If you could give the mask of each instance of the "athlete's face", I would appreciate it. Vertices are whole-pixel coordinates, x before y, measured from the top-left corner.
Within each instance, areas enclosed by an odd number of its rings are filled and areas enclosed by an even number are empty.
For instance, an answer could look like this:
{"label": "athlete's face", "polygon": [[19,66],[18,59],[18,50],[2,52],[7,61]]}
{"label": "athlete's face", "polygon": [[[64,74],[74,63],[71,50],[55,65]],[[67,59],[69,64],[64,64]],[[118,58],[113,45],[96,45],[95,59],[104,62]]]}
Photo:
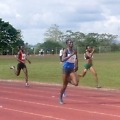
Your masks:
{"label": "athlete's face", "polygon": [[24,53],[25,51],[24,46],[21,46],[21,49]]}
{"label": "athlete's face", "polygon": [[92,47],[89,47],[88,45],[87,50],[90,52],[92,52]]}
{"label": "athlete's face", "polygon": [[69,47],[73,47],[73,41],[69,40],[71,41],[67,41],[69,42],[67,43]]}

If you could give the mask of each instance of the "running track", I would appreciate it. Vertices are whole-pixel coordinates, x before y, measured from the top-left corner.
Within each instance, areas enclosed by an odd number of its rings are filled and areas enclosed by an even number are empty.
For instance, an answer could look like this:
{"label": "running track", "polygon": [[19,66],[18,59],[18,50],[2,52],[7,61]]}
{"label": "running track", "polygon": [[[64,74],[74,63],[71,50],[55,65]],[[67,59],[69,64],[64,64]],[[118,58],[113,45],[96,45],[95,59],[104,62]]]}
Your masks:
{"label": "running track", "polygon": [[59,93],[61,86],[57,85],[41,84],[31,83],[30,87],[24,87],[24,83],[22,82],[14,82],[0,81],[0,120],[120,120],[120,93],[119,91],[111,90],[95,89],[79,87],[73,87],[69,86],[67,90],[67,95],[68,96],[64,98],[65,105],[61,105],[58,103],[58,99]]}

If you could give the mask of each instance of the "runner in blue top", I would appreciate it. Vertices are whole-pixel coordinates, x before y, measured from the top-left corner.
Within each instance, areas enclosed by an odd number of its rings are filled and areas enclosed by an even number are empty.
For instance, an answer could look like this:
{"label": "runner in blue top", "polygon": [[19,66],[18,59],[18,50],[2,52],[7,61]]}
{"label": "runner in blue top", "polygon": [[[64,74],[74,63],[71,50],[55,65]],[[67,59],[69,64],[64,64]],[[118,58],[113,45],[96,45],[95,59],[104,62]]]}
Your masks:
{"label": "runner in blue top", "polygon": [[78,61],[77,54],[77,50],[74,50],[73,47],[73,41],[70,39],[69,38],[66,42],[67,47],[68,48],[64,49],[62,58],[62,62],[64,62],[63,65],[63,85],[61,89],[59,99],[59,103],[61,104],[65,103],[63,101],[63,94],[65,91],[69,82],[74,85],[77,86],[78,86],[78,76],[76,72],[78,69]]}

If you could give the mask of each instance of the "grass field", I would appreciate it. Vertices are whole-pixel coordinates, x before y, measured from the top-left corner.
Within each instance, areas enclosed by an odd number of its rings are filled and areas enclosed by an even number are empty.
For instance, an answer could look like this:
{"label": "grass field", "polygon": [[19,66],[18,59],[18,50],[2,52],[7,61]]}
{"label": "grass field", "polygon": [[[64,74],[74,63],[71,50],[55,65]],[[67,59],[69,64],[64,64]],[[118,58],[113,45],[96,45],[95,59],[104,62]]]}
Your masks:
{"label": "grass field", "polygon": [[[60,64],[58,55],[47,55],[45,56],[30,56],[29,59],[31,60],[32,64],[27,64],[29,75],[29,80],[32,81],[44,82],[51,83],[56,83],[61,84],[62,82],[62,64]],[[108,53],[98,54],[94,54],[94,67],[96,70],[98,74],[98,77],[103,88],[112,88],[119,89],[120,87],[120,54],[119,52],[117,53]],[[7,80],[24,80],[24,75],[22,71],[19,77],[15,76],[13,72],[9,67],[12,65],[16,66],[17,65],[17,61],[15,57],[13,56],[0,56],[0,79]],[[87,75],[83,78],[80,81],[79,85],[82,86],[87,86],[94,87],[95,85],[95,83],[93,75],[88,71]],[[83,65],[85,62],[81,53],[79,56],[79,73],[82,71],[83,67]]]}

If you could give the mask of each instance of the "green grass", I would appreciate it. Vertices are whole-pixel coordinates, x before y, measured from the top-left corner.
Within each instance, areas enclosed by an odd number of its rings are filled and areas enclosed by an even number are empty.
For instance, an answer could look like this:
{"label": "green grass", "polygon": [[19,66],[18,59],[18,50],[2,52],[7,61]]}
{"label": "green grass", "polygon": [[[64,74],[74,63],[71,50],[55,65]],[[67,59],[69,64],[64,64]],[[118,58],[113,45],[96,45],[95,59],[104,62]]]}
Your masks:
{"label": "green grass", "polygon": [[[53,55],[48,55],[43,57],[39,56],[31,56],[29,59],[31,60],[32,64],[27,64],[29,75],[29,80],[32,81],[44,82],[51,83],[56,83],[61,84],[62,82],[62,64],[60,64],[59,60],[59,56],[57,55],[51,56]],[[96,69],[100,83],[104,88],[112,88],[119,89],[120,87],[120,53],[104,53],[102,54],[95,54],[94,57],[94,68]],[[16,58],[13,56],[0,56],[0,79],[7,80],[24,80],[24,75],[22,71],[21,72],[20,76],[15,76],[12,70],[8,69],[11,65],[15,65],[16,67],[17,63]],[[82,86],[89,86],[94,87],[95,85],[95,83],[93,75],[88,71],[88,72],[84,78],[81,78],[79,85]],[[79,56],[79,74],[83,69],[83,65],[85,62],[81,53]]]}

